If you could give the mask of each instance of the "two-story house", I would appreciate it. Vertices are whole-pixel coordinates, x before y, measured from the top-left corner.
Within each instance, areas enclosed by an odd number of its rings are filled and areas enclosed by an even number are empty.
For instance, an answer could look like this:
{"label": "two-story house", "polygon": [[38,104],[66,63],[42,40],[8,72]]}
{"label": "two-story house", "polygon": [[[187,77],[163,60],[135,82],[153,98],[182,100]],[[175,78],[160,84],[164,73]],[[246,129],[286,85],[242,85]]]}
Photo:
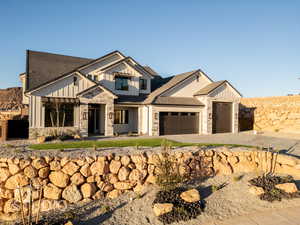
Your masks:
{"label": "two-story house", "polygon": [[29,134],[31,138],[37,136],[48,135],[56,129],[80,132],[82,136],[95,135],[111,136],[117,133],[137,133],[141,135],[192,134],[206,134],[224,132],[238,132],[238,105],[241,95],[229,82],[225,81],[214,82],[200,69],[165,78],[160,77],[151,67],[142,66],[132,58],[125,56],[120,51],[115,51],[96,59],[90,59],[40,52],[28,50],[26,58],[26,72],[20,75],[23,88],[23,103],[29,105]]}

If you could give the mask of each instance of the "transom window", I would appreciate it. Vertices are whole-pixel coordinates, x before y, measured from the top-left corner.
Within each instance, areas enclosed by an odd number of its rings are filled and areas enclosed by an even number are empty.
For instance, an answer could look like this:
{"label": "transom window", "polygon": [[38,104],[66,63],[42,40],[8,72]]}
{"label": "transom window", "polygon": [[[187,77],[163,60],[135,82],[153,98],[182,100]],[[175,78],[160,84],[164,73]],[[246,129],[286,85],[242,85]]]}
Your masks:
{"label": "transom window", "polygon": [[143,90],[147,90],[147,81],[148,80],[144,79],[141,78],[139,82],[140,82],[140,89]]}
{"label": "transom window", "polygon": [[129,115],[128,110],[115,110],[114,113],[114,124],[128,124],[128,119]]}
{"label": "transom window", "polygon": [[128,77],[116,76],[115,79],[115,89],[118,90],[128,91],[129,89],[129,79]]}

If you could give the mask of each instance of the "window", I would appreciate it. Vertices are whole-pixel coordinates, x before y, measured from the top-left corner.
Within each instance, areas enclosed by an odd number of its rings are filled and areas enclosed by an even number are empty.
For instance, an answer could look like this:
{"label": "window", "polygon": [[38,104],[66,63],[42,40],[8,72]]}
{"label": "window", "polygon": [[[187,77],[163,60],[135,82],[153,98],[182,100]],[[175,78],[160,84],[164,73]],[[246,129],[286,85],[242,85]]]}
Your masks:
{"label": "window", "polygon": [[143,90],[147,90],[147,80],[145,79],[140,79],[140,89]]}
{"label": "window", "polygon": [[74,105],[72,104],[52,103],[54,104],[46,104],[45,107],[45,127],[69,127],[74,126]]}
{"label": "window", "polygon": [[129,78],[125,77],[116,76],[115,79],[115,89],[117,90],[121,90],[128,91],[129,88],[128,83]]}
{"label": "window", "polygon": [[92,80],[92,75],[90,74],[88,74],[87,77]]}
{"label": "window", "polygon": [[114,124],[128,124],[128,114],[129,116],[128,110],[115,110],[114,113]]}

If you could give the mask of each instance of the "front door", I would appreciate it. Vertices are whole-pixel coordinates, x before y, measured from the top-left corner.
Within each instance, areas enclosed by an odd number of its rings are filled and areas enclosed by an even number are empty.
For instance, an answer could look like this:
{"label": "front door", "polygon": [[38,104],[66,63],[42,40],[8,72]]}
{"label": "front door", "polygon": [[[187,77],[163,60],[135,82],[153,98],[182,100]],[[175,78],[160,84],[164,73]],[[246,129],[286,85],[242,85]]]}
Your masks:
{"label": "front door", "polygon": [[88,130],[89,134],[100,134],[100,105],[96,104],[90,104],[89,106],[88,115],[89,115],[88,122]]}

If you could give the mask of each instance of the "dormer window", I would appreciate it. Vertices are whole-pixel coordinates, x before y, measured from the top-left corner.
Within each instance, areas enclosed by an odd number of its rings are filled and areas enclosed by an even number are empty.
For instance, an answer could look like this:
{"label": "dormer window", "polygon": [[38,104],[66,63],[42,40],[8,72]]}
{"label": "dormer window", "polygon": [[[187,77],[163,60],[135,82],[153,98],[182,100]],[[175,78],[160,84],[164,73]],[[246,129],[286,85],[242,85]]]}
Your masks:
{"label": "dormer window", "polygon": [[147,90],[147,80],[146,79],[142,79],[142,77],[139,81],[140,90]]}
{"label": "dormer window", "polygon": [[115,89],[117,90],[128,91],[129,89],[129,79],[128,77],[120,76],[115,76]]}

